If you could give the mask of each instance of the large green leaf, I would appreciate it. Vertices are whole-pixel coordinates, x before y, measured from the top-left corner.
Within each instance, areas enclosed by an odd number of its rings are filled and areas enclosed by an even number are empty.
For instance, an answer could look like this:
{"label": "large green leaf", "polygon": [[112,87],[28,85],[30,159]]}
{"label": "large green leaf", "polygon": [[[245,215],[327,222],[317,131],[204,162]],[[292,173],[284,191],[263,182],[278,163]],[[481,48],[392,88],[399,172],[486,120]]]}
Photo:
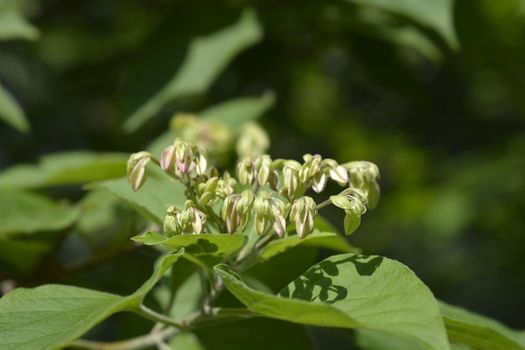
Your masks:
{"label": "large green leaf", "polygon": [[519,332],[510,329],[498,322],[470,311],[441,302],[440,307],[448,334],[449,338],[451,342],[464,343],[476,349],[485,350],[521,350],[525,349],[525,339],[522,338]]}
{"label": "large green leaf", "polygon": [[166,214],[166,210],[170,205],[183,206],[185,201],[184,190],[184,186],[173,179],[166,174],[152,167],[148,167],[149,174],[147,180],[138,192],[134,192],[128,182],[127,178],[109,180],[91,185],[91,187],[102,188],[109,191],[130,205],[146,217],[158,223],[162,223]]}
{"label": "large green leaf", "polygon": [[126,297],[77,287],[61,285],[46,285],[31,289],[19,288],[9,293],[0,300],[0,342],[3,350],[24,350],[57,349],[62,348],[85,333],[94,326],[113,314],[122,311],[136,311],[149,291],[162,276],[169,266],[175,262],[183,253],[180,253],[163,257],[158,263],[152,276],[134,293]]}
{"label": "large green leaf", "polygon": [[337,327],[375,330],[403,338],[420,345],[425,349],[450,349],[437,303],[429,289],[407,267],[396,261],[378,256],[365,256],[345,254],[331,257],[314,266],[282,290],[278,296],[264,293],[250,288],[232,271],[222,264],[216,267],[229,291],[251,310],[265,316],[293,322],[330,327]]}
{"label": "large green leaf", "polygon": [[38,165],[21,165],[15,166],[0,174],[0,187],[33,188],[58,185],[65,185],[80,184],[124,176],[126,173],[126,164],[128,155],[119,153],[106,153],[100,154],[89,152],[68,152],[49,155],[42,158]]}
{"label": "large green leaf", "polygon": [[28,22],[25,19],[19,12],[12,10],[4,10],[0,9],[0,41],[5,40],[16,39],[20,39],[33,40],[38,38],[39,34],[38,29],[33,26]]}
{"label": "large green leaf", "polygon": [[282,239],[278,239],[268,244],[261,253],[260,255],[263,260],[267,260],[276,255],[280,254],[301,244],[320,247],[346,253],[352,252],[356,253],[356,249],[349,245],[339,234],[331,232],[322,232],[316,231],[301,240],[297,235],[292,235]]}
{"label": "large green leaf", "polygon": [[39,231],[49,231],[62,229],[72,224],[78,215],[78,210],[66,205],[61,205],[54,202],[46,197],[29,192],[14,190],[0,189],[0,236],[5,235],[19,233],[33,233]]}
{"label": "large green leaf", "polygon": [[459,46],[453,23],[453,0],[345,0],[362,5],[370,6],[403,16],[405,16],[421,24],[434,30],[442,36],[453,49]]}
{"label": "large green leaf", "polygon": [[[24,113],[22,109],[12,95],[0,84],[0,118],[10,125],[14,128],[22,132],[29,132],[30,127],[27,121]],[[0,27],[1,25],[1,14],[0,16]]]}
{"label": "large green leaf", "polygon": [[190,45],[187,55],[178,71],[172,79],[160,90],[144,104],[135,111],[124,124],[125,130],[130,132],[136,130],[146,121],[161,111],[164,106],[178,97],[204,93],[220,73],[237,54],[260,40],[262,36],[262,30],[254,12],[247,9],[236,24],[204,37],[195,39]]}
{"label": "large green leaf", "polygon": [[185,249],[186,253],[210,264],[215,264],[230,256],[241,249],[246,240],[246,236],[242,234],[206,234],[184,235],[178,235],[167,238],[156,232],[147,232],[145,234],[133,237],[133,240],[146,245],[161,245],[172,251],[178,251],[181,247]]}
{"label": "large green leaf", "polygon": [[223,123],[231,130],[236,130],[246,122],[256,119],[266,112],[270,108],[272,107],[275,101],[275,96],[271,93],[266,93],[259,97],[251,97],[239,98],[224,102],[218,105],[209,108],[201,112],[200,115],[204,120],[213,121],[217,121]]}
{"label": "large green leaf", "polygon": [[[214,121],[223,123],[231,131],[235,132],[246,122],[257,119],[273,106],[275,100],[274,95],[269,92],[258,97],[248,97],[233,99],[208,108],[198,113],[203,120]],[[163,148],[170,144],[180,135],[175,131],[171,130],[164,133],[153,141],[148,148],[150,152],[156,155],[160,154]]]}

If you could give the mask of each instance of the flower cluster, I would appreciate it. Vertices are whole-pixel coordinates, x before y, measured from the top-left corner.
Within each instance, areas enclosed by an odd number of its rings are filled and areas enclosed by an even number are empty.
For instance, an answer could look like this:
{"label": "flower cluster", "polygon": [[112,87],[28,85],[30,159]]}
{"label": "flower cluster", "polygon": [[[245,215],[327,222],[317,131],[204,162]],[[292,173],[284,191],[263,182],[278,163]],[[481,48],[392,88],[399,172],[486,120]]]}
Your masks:
{"label": "flower cluster", "polygon": [[[132,155],[128,163],[128,175],[132,188],[136,190],[141,187],[146,178],[146,165],[151,161],[157,164],[168,174],[185,185],[187,200],[183,209],[169,207],[164,224],[164,230],[167,235],[188,234],[197,234],[207,232],[230,233],[254,231],[262,237],[272,233],[279,237],[285,237],[293,226],[299,238],[304,238],[314,230],[314,220],[319,209],[327,205],[332,204],[344,210],[346,215],[344,224],[345,230],[348,234],[354,231],[360,223],[361,217],[367,210],[377,204],[379,189],[377,182],[379,175],[378,167],[371,163],[363,161],[338,164],[334,159],[324,159],[319,155],[305,154],[303,163],[293,160],[277,159],[273,161],[269,155],[249,156],[243,157],[236,165],[236,178],[225,172],[221,176],[216,168],[210,167],[202,149],[192,142],[176,139],[174,143],[163,150],[159,162],[146,152],[140,152]],[[330,180],[347,188],[327,201],[317,204],[314,199],[304,194],[310,189],[317,193],[323,192]]]}

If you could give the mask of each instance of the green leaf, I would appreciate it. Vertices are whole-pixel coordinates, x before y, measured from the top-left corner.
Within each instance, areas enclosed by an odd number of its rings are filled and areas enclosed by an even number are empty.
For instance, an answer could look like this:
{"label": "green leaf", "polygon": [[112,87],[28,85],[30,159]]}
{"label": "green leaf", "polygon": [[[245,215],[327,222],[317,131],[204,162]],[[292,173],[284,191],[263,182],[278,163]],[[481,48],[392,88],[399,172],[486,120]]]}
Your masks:
{"label": "green leaf", "polygon": [[[258,97],[249,97],[233,99],[208,108],[198,113],[203,120],[214,121],[223,123],[228,127],[230,131],[236,132],[245,122],[251,121],[257,119],[273,106],[276,97],[271,93],[266,93]],[[149,145],[148,150],[153,154],[157,155],[161,153],[162,149],[170,144],[179,136],[177,132],[171,130],[164,133],[156,139]]]}
{"label": "green leaf", "polygon": [[421,347],[404,339],[387,334],[374,331],[366,330],[358,330],[356,333],[356,342],[360,349],[365,350],[421,350]]}
{"label": "green leaf", "polygon": [[236,131],[245,123],[257,119],[274,105],[275,101],[275,97],[273,94],[268,92],[259,97],[249,97],[233,99],[211,107],[201,112],[200,115],[204,120],[222,122],[231,130]]}
{"label": "green leaf", "polygon": [[296,235],[289,236],[285,238],[273,241],[267,245],[265,249],[261,252],[260,256],[263,260],[267,260],[276,255],[280,254],[301,244],[331,249],[341,252],[355,252],[355,248],[352,247],[337,234],[332,232],[323,232],[315,231],[303,239],[301,239]]}
{"label": "green leaf", "polygon": [[[0,84],[0,119],[4,120],[8,124],[21,132],[27,133],[29,131],[30,127],[27,121],[24,113],[22,109],[11,94]],[[1,16],[0,18],[0,27],[1,25]]]}
{"label": "green leaf", "polygon": [[147,218],[160,224],[163,222],[167,208],[171,205],[182,207],[185,201],[184,186],[156,168],[148,167],[148,179],[140,190],[135,193],[132,189],[126,178],[115,179],[93,184],[88,187],[93,188],[102,188],[112,193],[138,211]]}
{"label": "green leaf", "polygon": [[246,241],[245,235],[239,234],[205,234],[183,235],[178,235],[167,238],[155,232],[147,232],[147,233],[131,238],[135,241],[147,245],[161,245],[172,251],[176,251],[183,247],[187,254],[198,258],[210,264],[215,264],[240,250]]}
{"label": "green leaf", "polygon": [[437,303],[429,289],[407,267],[396,261],[378,256],[365,256],[348,254],[331,257],[314,266],[282,290],[279,296],[263,293],[250,288],[232,271],[225,265],[216,266],[216,270],[221,276],[228,290],[252,311],[268,317],[299,323],[329,327],[339,327],[375,330],[403,338],[420,345],[425,349],[450,349]]}
{"label": "green leaf", "polygon": [[18,233],[33,233],[39,231],[50,231],[62,229],[72,224],[78,216],[78,210],[74,208],[64,205],[59,205],[46,197],[29,192],[4,189],[0,189],[0,236]]}
{"label": "green leaf", "polygon": [[20,165],[12,167],[0,174],[0,187],[19,188],[37,188],[49,186],[82,184],[95,181],[99,181],[124,176],[126,173],[126,164],[128,155],[119,153],[106,153],[100,154],[89,152],[67,152],[55,154],[43,157],[37,165]]}
{"label": "green leaf", "polygon": [[399,15],[407,17],[421,24],[434,30],[444,38],[452,49],[457,49],[459,45],[455,31],[453,21],[453,0],[346,0],[351,2],[376,8],[390,12]]}
{"label": "green leaf", "polygon": [[519,332],[510,329],[498,322],[467,310],[440,302],[440,307],[450,341],[453,342],[466,344],[476,349],[485,350],[521,350],[525,349],[525,344]]}
{"label": "green leaf", "polygon": [[237,54],[259,41],[262,36],[262,30],[254,12],[246,9],[236,24],[204,37],[198,38],[191,43],[186,57],[174,77],[159,91],[144,104],[135,111],[124,124],[124,129],[129,132],[135,131],[146,121],[161,111],[164,106],[176,98],[184,96],[196,95],[205,92],[220,73]]}
{"label": "green leaf", "polygon": [[57,349],[62,348],[85,333],[94,326],[115,313],[122,311],[136,311],[149,291],[162,276],[169,266],[175,262],[184,252],[180,252],[177,254],[165,256],[158,263],[152,276],[134,293],[126,297],[77,287],[61,285],[44,285],[33,289],[19,288],[9,293],[0,300],[0,342],[3,350],[24,350]]}
{"label": "green leaf", "polygon": [[22,17],[17,11],[9,10],[0,11],[0,41],[4,40],[15,39],[36,40],[39,36],[39,32],[37,28],[33,26]]}

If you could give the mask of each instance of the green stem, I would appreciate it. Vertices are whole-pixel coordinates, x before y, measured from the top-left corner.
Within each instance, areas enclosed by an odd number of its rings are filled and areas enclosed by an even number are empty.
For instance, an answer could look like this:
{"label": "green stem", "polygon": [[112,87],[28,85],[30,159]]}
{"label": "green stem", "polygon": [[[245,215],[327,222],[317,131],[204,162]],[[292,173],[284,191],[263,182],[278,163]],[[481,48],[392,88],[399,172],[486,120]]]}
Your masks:
{"label": "green stem", "polygon": [[135,350],[148,348],[174,336],[181,331],[172,327],[168,327],[151,333],[149,334],[121,341],[113,342],[98,342],[79,339],[67,346],[70,348],[94,350]]}
{"label": "green stem", "polygon": [[148,319],[158,322],[176,327],[180,329],[186,328],[184,324],[180,323],[169,317],[152,310],[147,307],[143,305],[139,305],[141,306],[137,310],[133,310],[135,311],[140,315]]}
{"label": "green stem", "polygon": [[325,207],[331,204],[332,203],[330,199],[326,200],[318,204],[317,205],[317,209],[320,209]]}

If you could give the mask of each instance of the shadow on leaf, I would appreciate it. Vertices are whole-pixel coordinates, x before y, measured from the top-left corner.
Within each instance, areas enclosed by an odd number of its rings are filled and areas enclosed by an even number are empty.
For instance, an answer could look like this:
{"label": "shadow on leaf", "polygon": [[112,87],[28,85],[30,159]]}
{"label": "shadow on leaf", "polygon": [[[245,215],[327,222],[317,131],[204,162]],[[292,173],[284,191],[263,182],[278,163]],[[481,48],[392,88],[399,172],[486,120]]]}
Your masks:
{"label": "shadow on leaf", "polygon": [[298,278],[280,292],[280,296],[284,297],[304,300],[309,301],[320,301],[326,303],[333,303],[347,298],[349,292],[347,288],[341,285],[335,284],[333,277],[339,276],[345,264],[353,264],[357,272],[361,276],[372,276],[382,263],[383,257],[376,256],[371,257],[360,255],[357,255],[334,261],[326,260],[314,266],[303,275]]}

